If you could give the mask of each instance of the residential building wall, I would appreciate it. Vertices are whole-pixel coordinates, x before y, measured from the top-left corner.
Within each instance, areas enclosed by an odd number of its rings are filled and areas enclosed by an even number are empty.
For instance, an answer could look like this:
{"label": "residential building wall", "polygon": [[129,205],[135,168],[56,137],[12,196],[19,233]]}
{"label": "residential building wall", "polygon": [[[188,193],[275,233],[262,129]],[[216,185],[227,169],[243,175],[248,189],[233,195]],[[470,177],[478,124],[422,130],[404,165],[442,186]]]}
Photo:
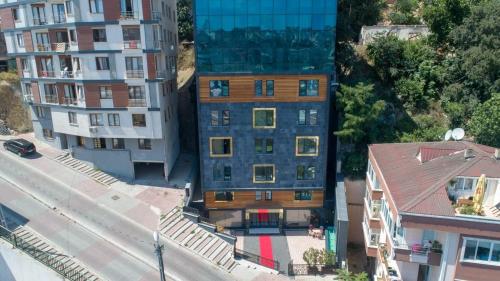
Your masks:
{"label": "residential building wall", "polygon": [[[164,167],[164,174],[167,179],[180,150],[178,135],[176,76],[177,36],[176,0],[151,0],[41,1],[9,1],[0,2],[0,13],[8,51],[10,55],[16,57],[23,95],[34,111],[36,107],[42,106],[50,112],[41,118],[33,114],[35,136],[57,148],[74,150],[74,156],[103,170],[128,178],[134,178],[134,162],[145,162],[162,163]],[[146,122],[145,126],[133,126],[132,114],[144,114]],[[146,150],[138,148],[138,138],[151,140],[151,149]],[[102,114],[103,124],[91,124],[90,114]],[[111,139],[123,139],[124,147],[111,149]],[[105,138],[106,148],[93,147],[94,139]],[[109,123],[108,114],[118,114],[119,125]],[[69,124],[69,112],[76,113],[77,123]],[[108,161],[111,154],[126,162]],[[111,94],[107,97],[100,95],[105,86]],[[77,137],[82,137],[83,146],[78,146]]]}

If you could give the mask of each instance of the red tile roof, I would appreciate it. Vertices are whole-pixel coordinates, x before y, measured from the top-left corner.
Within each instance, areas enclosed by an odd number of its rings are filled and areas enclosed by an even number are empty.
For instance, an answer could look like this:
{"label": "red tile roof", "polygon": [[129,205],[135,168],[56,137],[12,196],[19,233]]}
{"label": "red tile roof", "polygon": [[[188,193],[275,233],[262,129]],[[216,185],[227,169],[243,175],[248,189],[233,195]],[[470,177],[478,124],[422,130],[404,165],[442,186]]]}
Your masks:
{"label": "red tile roof", "polygon": [[[494,148],[463,141],[450,141],[446,142],[414,143],[375,144],[368,146],[374,158],[374,164],[378,166],[382,174],[383,179],[378,180],[385,181],[391,196],[399,211],[422,214],[453,216],[455,212],[448,198],[446,187],[451,179],[457,176],[470,176],[479,177],[482,173],[489,177],[500,178],[500,161],[493,158]],[[465,149],[472,149],[474,157],[465,160],[464,153]]]}

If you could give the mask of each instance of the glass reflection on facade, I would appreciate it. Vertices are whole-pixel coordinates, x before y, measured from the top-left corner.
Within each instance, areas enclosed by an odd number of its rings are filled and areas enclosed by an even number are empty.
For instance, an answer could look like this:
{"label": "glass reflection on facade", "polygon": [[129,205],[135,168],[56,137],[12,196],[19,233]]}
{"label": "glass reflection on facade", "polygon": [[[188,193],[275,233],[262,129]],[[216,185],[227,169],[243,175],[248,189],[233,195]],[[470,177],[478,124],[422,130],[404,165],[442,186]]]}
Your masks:
{"label": "glass reflection on facade", "polygon": [[235,73],[248,72],[255,72],[259,73],[274,72],[329,73],[334,71],[334,53],[337,0],[197,0],[195,6],[197,62],[197,72],[231,72]]}

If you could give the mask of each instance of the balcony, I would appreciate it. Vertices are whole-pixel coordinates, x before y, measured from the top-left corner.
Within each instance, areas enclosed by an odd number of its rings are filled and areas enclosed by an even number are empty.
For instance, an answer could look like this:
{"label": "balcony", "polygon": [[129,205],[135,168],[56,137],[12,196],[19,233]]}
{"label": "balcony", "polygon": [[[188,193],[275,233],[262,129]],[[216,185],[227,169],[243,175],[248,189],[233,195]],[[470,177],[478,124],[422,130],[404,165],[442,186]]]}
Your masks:
{"label": "balcony", "polygon": [[76,71],[60,71],[58,78],[66,78],[71,79],[81,77],[82,73],[81,69]]}
{"label": "balcony", "polygon": [[55,78],[56,76],[56,75],[55,71],[46,71],[42,70],[41,72],[40,70],[40,77],[45,78]]}
{"label": "balcony", "polygon": [[146,99],[129,99],[128,103],[128,107],[147,107],[147,103]]}
{"label": "balcony", "polygon": [[45,95],[45,103],[55,104],[59,104],[57,95]]}
{"label": "balcony", "polygon": [[62,15],[55,15],[54,18],[54,22],[55,24],[66,23],[67,19],[66,21],[66,17],[63,13]]}
{"label": "balcony", "polygon": [[74,105],[74,106],[78,105],[78,100],[77,98],[69,97],[64,97],[63,100],[63,104],[66,105]]}
{"label": "balcony", "polygon": [[121,14],[121,19],[125,20],[129,20],[138,19],[139,17],[139,13],[135,11],[122,11]]}
{"label": "balcony", "polygon": [[392,281],[398,281],[402,280],[401,275],[397,267],[397,266],[396,262],[392,259],[390,259],[390,255],[388,250],[384,244],[381,244],[379,248],[378,249],[378,256],[379,260],[382,265],[382,270],[380,271],[377,270],[377,280]]}
{"label": "balcony", "polygon": [[365,207],[367,208],[370,219],[378,219],[380,218],[380,214],[381,206],[380,200],[373,200],[370,204],[370,199],[365,197]]}
{"label": "balcony", "polygon": [[47,24],[47,20],[44,18],[33,18],[33,25],[45,25]]}
{"label": "balcony", "polygon": [[165,71],[156,71],[156,78],[159,79],[166,79],[166,75],[167,76]]}
{"label": "balcony", "polygon": [[36,46],[36,50],[39,52],[48,52],[52,51],[51,44],[45,43],[37,43]]}
{"label": "balcony", "polygon": [[144,78],[144,71],[142,70],[126,70],[126,78]]}
{"label": "balcony", "polygon": [[435,266],[440,266],[441,259],[442,253],[442,244],[435,240],[432,244],[432,246],[427,246],[420,244],[412,244],[411,246],[406,244],[399,244],[395,245],[394,251],[396,260],[401,261],[430,265]]}
{"label": "balcony", "polygon": [[126,49],[142,49],[142,45],[140,40],[131,40],[127,41],[124,41],[123,44],[123,48]]}
{"label": "balcony", "polygon": [[70,46],[68,42],[60,42],[56,43],[53,43],[52,46],[52,50],[56,52],[65,52],[69,49],[69,45]]}
{"label": "balcony", "polygon": [[154,20],[161,20],[161,12],[157,11],[152,11],[151,13],[153,21]]}

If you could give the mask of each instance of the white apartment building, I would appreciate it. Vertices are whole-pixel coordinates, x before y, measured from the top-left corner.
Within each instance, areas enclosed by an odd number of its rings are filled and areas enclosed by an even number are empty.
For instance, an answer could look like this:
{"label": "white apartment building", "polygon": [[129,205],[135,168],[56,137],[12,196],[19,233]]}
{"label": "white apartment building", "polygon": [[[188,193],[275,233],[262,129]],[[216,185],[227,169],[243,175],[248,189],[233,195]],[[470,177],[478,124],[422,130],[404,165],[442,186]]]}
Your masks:
{"label": "white apartment building", "polygon": [[138,169],[156,168],[167,178],[179,153],[176,81],[177,25],[175,0],[27,0],[22,1],[0,0],[1,29],[4,33],[9,55],[15,56],[24,97],[30,106],[36,137],[58,148],[71,151],[74,157],[87,162],[104,171],[128,178],[134,178]]}

